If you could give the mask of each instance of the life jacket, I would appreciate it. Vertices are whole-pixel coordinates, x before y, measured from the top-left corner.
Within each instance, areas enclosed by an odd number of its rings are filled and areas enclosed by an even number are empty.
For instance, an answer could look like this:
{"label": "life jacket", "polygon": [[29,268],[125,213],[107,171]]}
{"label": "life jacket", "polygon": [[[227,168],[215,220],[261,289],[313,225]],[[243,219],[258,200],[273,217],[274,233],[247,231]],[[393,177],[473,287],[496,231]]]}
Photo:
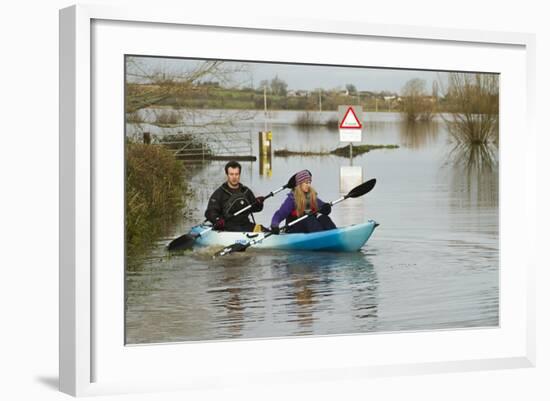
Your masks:
{"label": "life jacket", "polygon": [[[285,220],[287,224],[292,221],[302,216],[298,216],[298,212],[296,208],[294,208],[291,212],[289,217]],[[310,211],[314,214],[317,213],[317,208],[315,207],[311,207]],[[308,204],[306,202],[306,207],[304,211],[304,215],[308,213],[308,207],[307,209]]]}
{"label": "life jacket", "polygon": [[[223,215],[225,219],[229,218],[230,216],[251,204],[249,200],[246,195],[251,191],[245,186],[241,186],[242,191],[230,191],[222,186],[222,190],[230,196],[225,202],[223,208]],[[242,215],[243,217],[248,215],[249,213],[244,212]]]}
{"label": "life jacket", "polygon": [[[293,220],[299,217],[297,209],[293,209],[290,215],[293,219]],[[311,207],[311,212],[315,213],[313,214],[317,213],[317,209],[313,207],[312,209]],[[307,214],[309,212],[304,212],[304,214]]]}

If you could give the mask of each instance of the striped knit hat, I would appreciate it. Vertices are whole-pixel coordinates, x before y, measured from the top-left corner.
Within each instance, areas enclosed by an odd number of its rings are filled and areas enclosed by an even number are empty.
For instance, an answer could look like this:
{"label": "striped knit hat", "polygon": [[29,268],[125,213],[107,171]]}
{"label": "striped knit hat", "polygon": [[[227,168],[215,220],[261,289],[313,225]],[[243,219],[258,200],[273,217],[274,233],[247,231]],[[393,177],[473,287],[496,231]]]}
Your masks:
{"label": "striped knit hat", "polygon": [[309,170],[303,170],[296,173],[295,178],[296,182],[296,186],[301,184],[302,183],[307,181],[311,181],[312,176]]}

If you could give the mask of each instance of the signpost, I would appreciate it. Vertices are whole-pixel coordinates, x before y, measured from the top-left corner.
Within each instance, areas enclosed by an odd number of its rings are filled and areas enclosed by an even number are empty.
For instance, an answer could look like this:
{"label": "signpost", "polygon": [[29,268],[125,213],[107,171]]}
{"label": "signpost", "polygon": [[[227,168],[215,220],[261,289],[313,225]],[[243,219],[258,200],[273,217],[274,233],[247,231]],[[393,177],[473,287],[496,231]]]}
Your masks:
{"label": "signpost", "polygon": [[362,126],[361,118],[362,118],[362,106],[338,106],[340,141],[343,142],[361,142]]}
{"label": "signpost", "polygon": [[343,105],[338,107],[339,128],[340,142],[349,142],[350,154],[350,166],[341,166],[340,171],[340,189],[342,193],[345,193],[348,188],[352,188],[362,181],[362,166],[353,166],[353,151],[352,142],[362,142],[362,130],[363,126],[362,121],[362,106]]}

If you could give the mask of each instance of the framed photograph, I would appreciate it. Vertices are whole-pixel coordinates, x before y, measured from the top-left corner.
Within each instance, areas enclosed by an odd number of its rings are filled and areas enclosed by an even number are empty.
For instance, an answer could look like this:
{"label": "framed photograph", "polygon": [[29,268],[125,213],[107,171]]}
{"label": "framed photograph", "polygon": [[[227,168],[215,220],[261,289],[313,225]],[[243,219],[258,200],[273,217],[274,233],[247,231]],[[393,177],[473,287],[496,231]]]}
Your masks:
{"label": "framed photograph", "polygon": [[533,270],[535,166],[533,144],[534,39],[533,35],[314,21],[206,18],[142,9],[116,9],[100,6],[74,6],[60,11],[60,390],[73,395],[204,389],[215,386],[318,380],[533,366],[535,361]]}

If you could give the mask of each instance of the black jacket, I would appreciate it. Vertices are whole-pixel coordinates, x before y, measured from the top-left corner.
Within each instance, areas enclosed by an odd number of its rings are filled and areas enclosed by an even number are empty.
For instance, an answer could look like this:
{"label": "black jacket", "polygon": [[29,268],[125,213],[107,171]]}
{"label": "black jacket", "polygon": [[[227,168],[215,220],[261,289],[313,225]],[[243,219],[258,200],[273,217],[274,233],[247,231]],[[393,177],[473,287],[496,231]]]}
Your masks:
{"label": "black jacket", "polygon": [[[227,181],[217,188],[209,199],[208,206],[205,212],[205,216],[213,225],[218,219],[223,217],[225,220],[225,229],[228,230],[244,228],[248,229],[253,224],[249,218],[249,214],[261,211],[263,208],[263,204],[257,203],[256,198],[252,191],[241,183],[237,189],[233,189],[228,186]],[[251,208],[235,217],[231,217],[234,213],[251,204]]]}

